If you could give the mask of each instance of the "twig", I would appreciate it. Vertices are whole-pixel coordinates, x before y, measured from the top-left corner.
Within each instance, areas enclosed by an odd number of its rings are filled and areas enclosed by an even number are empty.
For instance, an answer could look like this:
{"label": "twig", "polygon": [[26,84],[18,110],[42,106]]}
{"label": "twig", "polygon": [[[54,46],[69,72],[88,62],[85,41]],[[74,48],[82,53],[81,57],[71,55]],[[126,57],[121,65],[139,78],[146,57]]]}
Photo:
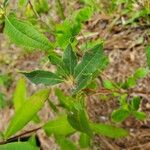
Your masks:
{"label": "twig", "polygon": [[30,0],[28,2],[33,12],[38,19],[39,17],[39,16],[35,9],[34,8]]}
{"label": "twig", "polygon": [[0,145],[5,144],[18,139],[21,138],[21,137],[26,135],[37,131],[41,129],[42,129],[43,126],[40,126],[40,127],[30,130],[20,134],[8,139],[5,141],[0,142]]}

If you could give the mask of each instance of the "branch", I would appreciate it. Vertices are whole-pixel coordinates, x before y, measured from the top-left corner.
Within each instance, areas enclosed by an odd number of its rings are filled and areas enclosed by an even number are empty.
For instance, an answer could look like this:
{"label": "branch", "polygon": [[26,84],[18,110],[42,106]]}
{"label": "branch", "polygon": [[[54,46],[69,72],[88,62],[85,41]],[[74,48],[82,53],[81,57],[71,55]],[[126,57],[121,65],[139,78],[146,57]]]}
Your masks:
{"label": "branch", "polygon": [[39,130],[42,129],[43,126],[40,126],[40,127],[30,130],[20,134],[8,139],[5,141],[0,142],[0,145],[9,143],[10,142],[17,140],[22,137],[28,134],[30,134]]}

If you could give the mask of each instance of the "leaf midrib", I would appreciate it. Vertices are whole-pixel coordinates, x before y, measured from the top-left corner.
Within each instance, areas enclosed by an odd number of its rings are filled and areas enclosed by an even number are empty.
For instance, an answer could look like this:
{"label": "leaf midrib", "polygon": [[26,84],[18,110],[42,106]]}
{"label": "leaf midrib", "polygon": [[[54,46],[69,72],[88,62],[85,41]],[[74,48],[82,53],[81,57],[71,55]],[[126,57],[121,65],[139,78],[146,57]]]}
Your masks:
{"label": "leaf midrib", "polygon": [[[94,57],[91,58],[91,59],[84,67],[81,71],[76,77],[76,80],[85,69],[89,64],[97,55],[96,54],[100,51],[96,50],[98,51],[96,52]],[[76,66],[76,68],[77,68],[77,67]]]}

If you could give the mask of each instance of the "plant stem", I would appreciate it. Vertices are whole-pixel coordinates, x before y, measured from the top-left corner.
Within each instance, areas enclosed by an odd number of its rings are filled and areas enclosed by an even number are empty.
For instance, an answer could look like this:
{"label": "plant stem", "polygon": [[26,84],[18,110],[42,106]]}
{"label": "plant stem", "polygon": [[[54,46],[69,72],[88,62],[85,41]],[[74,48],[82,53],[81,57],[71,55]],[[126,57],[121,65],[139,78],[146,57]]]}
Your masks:
{"label": "plant stem", "polygon": [[0,142],[0,145],[8,143],[12,141],[18,140],[20,138],[28,134],[30,134],[39,130],[42,129],[43,126],[40,126],[40,127],[30,130],[20,134],[8,139],[5,141]]}

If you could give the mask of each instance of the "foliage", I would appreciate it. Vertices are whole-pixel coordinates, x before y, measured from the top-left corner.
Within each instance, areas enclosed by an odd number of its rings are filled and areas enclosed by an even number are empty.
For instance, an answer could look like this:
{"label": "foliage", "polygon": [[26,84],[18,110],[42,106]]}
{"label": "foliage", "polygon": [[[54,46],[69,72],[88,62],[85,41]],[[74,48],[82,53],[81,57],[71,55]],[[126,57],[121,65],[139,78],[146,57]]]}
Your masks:
{"label": "foliage", "polygon": [[[128,136],[128,131],[117,126],[116,123],[120,123],[126,120],[128,117],[133,116],[138,120],[142,120],[146,119],[146,114],[140,110],[141,98],[137,96],[130,95],[129,91],[131,91],[138,83],[138,82],[149,74],[149,68],[139,68],[129,77],[124,82],[118,83],[113,81],[108,78],[101,81],[103,82],[101,86],[97,82],[99,77],[107,66],[109,62],[108,58],[103,49],[103,43],[101,39],[87,44],[83,43],[80,47],[82,51],[77,50],[78,42],[76,37],[80,32],[84,23],[92,16],[96,7],[96,2],[84,0],[80,1],[80,2],[85,4],[85,6],[72,14],[71,16],[65,17],[60,1],[57,1],[60,6],[61,16],[62,22],[56,25],[53,32],[54,40],[50,41],[37,27],[38,18],[41,14],[49,12],[49,5],[47,0],[38,0],[37,4],[33,0],[33,7],[28,0],[19,0],[18,7],[21,8],[31,8],[27,11],[29,16],[30,10],[34,16],[35,22],[28,22],[23,19],[18,19],[17,14],[11,11],[7,13],[5,11],[9,3],[9,0],[4,0],[2,9],[2,15],[4,18],[5,25],[4,32],[11,41],[16,44],[25,48],[43,50],[48,57],[49,63],[55,67],[55,71],[43,70],[21,71],[21,73],[33,83],[36,84],[41,84],[49,88],[33,93],[29,98],[27,95],[26,84],[25,79],[20,79],[16,86],[13,97],[13,102],[15,110],[15,113],[10,122],[5,132],[3,132],[5,142],[9,141],[9,137],[13,137],[27,125],[30,121],[38,119],[37,113],[42,109],[47,99],[50,107],[54,112],[56,116],[53,120],[49,120],[42,125],[39,129],[43,129],[47,136],[53,135],[61,150],[69,150],[71,149],[76,150],[82,148],[89,148],[91,145],[91,141],[94,135],[97,134],[111,138],[122,138]],[[108,95],[102,94],[107,98],[112,97],[118,99],[119,107],[111,113],[112,124],[100,123],[95,123],[90,120],[87,110],[87,99],[94,94],[99,95],[99,87],[109,93]],[[0,146],[0,149],[20,149],[21,146],[25,149],[38,149],[35,145],[31,145],[31,142],[16,142],[5,144]],[[111,11],[120,4],[126,4],[125,1],[117,0],[118,1],[111,0]],[[50,88],[57,98],[58,105],[49,100]],[[74,134],[75,132],[80,136],[79,140],[76,144],[71,140],[70,136]],[[146,52],[148,65],[150,68],[150,49],[148,45]],[[5,96],[0,92],[0,109],[4,106],[3,100]],[[4,84],[7,80],[5,76],[0,76],[0,84]],[[126,11],[131,8],[132,3],[130,2],[126,9]],[[67,86],[67,92],[64,90],[63,85]],[[88,6],[93,3],[92,7]]]}

